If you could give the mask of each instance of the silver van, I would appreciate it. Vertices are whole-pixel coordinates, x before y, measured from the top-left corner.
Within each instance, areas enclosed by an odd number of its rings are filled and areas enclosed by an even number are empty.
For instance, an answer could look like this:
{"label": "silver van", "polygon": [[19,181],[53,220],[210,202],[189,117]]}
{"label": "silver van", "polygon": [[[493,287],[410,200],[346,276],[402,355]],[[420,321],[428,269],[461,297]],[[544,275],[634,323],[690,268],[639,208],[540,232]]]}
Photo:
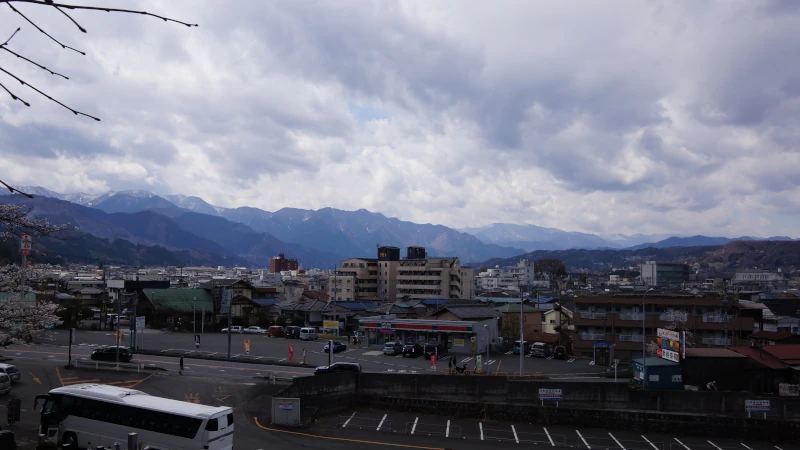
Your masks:
{"label": "silver van", "polygon": [[318,339],[317,331],[315,328],[305,327],[300,329],[299,338],[300,340],[304,340],[309,341]]}
{"label": "silver van", "polygon": [[0,364],[0,373],[5,373],[9,377],[12,382],[21,380],[21,374],[19,370],[16,366],[8,364]]}

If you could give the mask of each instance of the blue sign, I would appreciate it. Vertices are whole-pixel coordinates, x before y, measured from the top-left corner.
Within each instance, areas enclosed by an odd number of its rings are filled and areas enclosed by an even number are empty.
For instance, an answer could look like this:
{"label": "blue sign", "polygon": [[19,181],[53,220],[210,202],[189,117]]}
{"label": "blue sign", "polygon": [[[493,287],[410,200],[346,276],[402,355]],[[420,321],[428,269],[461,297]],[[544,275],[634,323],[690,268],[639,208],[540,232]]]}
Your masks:
{"label": "blue sign", "polygon": [[595,348],[611,348],[612,344],[608,342],[602,341],[598,341],[600,342],[596,342],[594,345]]}

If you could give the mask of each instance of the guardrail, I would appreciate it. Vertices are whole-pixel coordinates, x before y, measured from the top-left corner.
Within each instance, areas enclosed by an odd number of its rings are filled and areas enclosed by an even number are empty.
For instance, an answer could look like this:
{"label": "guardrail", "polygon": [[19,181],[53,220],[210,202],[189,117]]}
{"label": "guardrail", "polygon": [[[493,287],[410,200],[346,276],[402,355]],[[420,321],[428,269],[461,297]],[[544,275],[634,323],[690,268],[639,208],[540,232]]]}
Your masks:
{"label": "guardrail", "polygon": [[101,369],[128,370],[134,370],[138,373],[144,369],[144,365],[140,363],[136,363],[128,362],[130,363],[119,362],[101,361],[82,359],[77,359],[75,363],[76,367],[84,366],[85,367],[92,367],[98,370]]}

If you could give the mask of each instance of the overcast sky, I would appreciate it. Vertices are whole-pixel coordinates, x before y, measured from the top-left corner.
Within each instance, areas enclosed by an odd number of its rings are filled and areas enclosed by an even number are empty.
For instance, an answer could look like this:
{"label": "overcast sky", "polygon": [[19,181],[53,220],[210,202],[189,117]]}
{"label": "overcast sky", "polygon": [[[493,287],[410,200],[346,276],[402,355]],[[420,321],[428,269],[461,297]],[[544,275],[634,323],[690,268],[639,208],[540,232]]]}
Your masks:
{"label": "overcast sky", "polygon": [[0,65],[72,107],[102,118],[101,122],[74,115],[0,72],[0,82],[33,105],[29,109],[0,91],[0,179],[16,185],[38,185],[59,192],[143,189],[160,194],[195,195],[221,207],[252,206],[272,211],[285,207],[367,209],[405,220],[458,227],[487,225],[494,222],[525,223],[602,234],[659,233],[798,237],[800,218],[800,2],[714,1],[498,1],[323,1],[83,1],[141,9],[201,25],[195,29],[142,16],[79,11],[70,13],[89,33],[83,34],[57,10],[22,4],[15,6],[61,42],[86,52],[86,56],[59,47],[6,7],[0,8],[0,42],[21,26],[9,48],[71,78],[55,77],[5,52],[0,52]]}

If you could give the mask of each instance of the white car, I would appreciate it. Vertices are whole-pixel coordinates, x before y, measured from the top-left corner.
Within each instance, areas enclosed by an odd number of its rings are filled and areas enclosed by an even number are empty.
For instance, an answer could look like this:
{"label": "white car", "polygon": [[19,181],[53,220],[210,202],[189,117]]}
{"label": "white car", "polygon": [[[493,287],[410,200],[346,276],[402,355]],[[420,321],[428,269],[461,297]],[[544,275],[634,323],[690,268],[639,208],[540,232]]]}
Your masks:
{"label": "white car", "polygon": [[0,394],[4,395],[9,393],[11,389],[11,380],[9,376],[4,373],[0,373]]}
{"label": "white car", "polygon": [[[230,328],[230,332],[233,333],[239,333],[239,334],[243,333],[243,330],[241,326],[233,326]],[[227,327],[223,329],[220,331],[223,333],[228,333],[228,329]]]}
{"label": "white car", "polygon": [[252,326],[245,329],[244,328],[244,333],[253,334],[266,334],[267,330],[260,328],[262,327],[256,326]]}

